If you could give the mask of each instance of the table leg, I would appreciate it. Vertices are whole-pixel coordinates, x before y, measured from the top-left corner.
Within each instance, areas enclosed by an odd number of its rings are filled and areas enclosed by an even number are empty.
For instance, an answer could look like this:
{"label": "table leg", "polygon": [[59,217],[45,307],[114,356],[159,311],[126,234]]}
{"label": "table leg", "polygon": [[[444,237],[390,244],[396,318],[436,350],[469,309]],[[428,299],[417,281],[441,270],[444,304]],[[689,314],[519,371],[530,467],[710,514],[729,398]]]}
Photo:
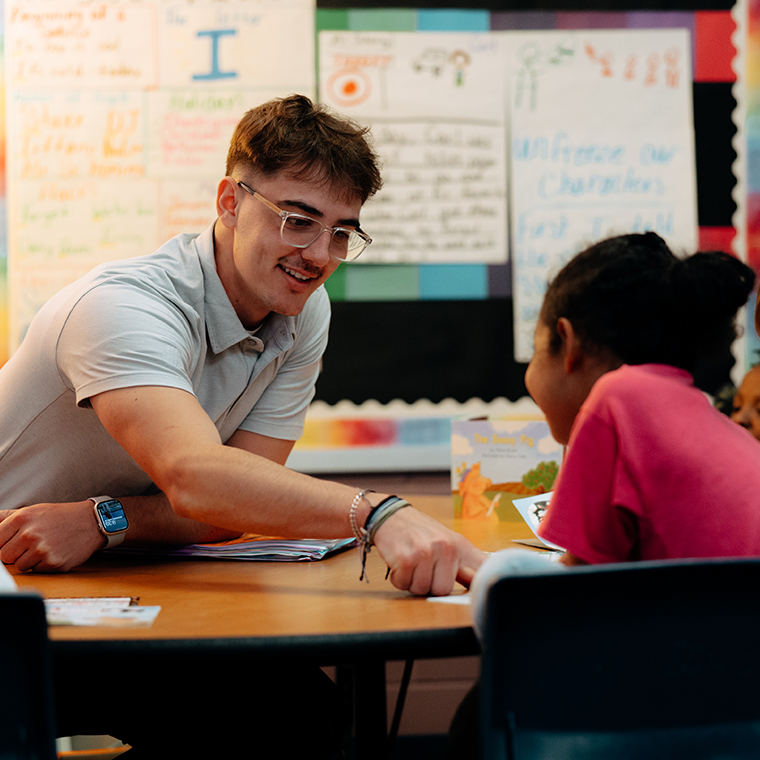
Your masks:
{"label": "table leg", "polygon": [[354,746],[354,759],[359,760],[386,760],[387,750],[387,719],[385,662],[381,660],[368,660],[353,665]]}

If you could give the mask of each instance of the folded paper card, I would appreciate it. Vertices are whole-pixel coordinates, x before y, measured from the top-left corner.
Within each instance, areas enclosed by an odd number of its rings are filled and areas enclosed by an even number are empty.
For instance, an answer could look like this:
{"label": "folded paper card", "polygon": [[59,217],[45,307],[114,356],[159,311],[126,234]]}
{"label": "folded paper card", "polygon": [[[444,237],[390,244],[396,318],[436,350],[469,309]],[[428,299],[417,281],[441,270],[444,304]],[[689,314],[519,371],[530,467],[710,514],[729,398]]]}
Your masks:
{"label": "folded paper card", "polygon": [[538,528],[552,497],[552,492],[548,492],[541,494],[513,500],[514,506],[535,535],[535,539],[513,539],[518,543],[536,547],[560,551],[564,551],[563,548],[538,536]]}

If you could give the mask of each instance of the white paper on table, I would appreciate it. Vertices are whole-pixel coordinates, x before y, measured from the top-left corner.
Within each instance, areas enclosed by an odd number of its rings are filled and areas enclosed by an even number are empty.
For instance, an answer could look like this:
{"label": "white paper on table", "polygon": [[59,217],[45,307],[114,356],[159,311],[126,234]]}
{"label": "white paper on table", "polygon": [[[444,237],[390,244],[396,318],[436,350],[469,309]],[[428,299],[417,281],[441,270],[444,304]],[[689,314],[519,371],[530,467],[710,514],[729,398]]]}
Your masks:
{"label": "white paper on table", "polygon": [[427,597],[427,601],[449,604],[460,605],[465,605],[469,606],[471,603],[471,598],[469,594],[465,593],[463,594],[454,594],[446,596],[435,596]]}
{"label": "white paper on table", "polygon": [[13,577],[5,567],[3,563],[0,562],[0,592],[14,592],[18,590],[17,585]]}

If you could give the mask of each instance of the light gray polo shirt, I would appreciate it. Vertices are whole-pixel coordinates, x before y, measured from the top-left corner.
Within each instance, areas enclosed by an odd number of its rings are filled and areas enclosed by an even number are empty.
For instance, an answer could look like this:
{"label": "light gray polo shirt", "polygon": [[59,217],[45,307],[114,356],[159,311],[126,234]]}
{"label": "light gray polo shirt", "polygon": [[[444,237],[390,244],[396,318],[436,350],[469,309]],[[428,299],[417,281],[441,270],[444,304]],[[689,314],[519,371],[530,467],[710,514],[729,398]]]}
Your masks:
{"label": "light gray polo shirt", "polygon": [[331,306],[323,287],[310,297],[302,313],[294,318],[271,313],[253,337],[238,319],[215,269],[212,224],[202,235],[179,234],[149,256],[103,264],[52,298],[35,317],[21,346],[0,371],[0,510],[36,503],[81,500],[104,493],[116,497],[140,494],[153,485],[148,477],[104,429],[88,402],[91,396],[110,390],[143,385],[177,387],[195,395],[217,428],[224,443],[238,429],[293,441],[302,434],[305,415],[313,394],[322,355],[326,346]]}

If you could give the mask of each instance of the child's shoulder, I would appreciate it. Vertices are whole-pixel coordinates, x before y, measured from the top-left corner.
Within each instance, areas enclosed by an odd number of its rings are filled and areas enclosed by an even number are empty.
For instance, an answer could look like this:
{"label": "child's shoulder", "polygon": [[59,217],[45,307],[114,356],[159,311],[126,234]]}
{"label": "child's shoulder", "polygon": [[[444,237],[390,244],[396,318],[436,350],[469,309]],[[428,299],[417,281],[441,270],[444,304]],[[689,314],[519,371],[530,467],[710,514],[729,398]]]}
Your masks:
{"label": "child's shoulder", "polygon": [[686,387],[693,387],[693,377],[688,371],[670,365],[660,364],[651,364],[631,365],[625,364],[618,368],[604,374],[596,383],[602,387],[619,389],[632,388],[639,388],[643,385],[650,387],[665,386],[670,387],[674,384]]}
{"label": "child's shoulder", "polygon": [[691,397],[694,393],[693,378],[688,371],[664,364],[645,364],[641,365],[623,365],[619,368],[606,373],[597,380],[587,400],[591,406],[604,406],[618,401],[632,407],[639,401],[643,404],[651,405],[659,396],[671,400],[682,392],[684,396]]}

